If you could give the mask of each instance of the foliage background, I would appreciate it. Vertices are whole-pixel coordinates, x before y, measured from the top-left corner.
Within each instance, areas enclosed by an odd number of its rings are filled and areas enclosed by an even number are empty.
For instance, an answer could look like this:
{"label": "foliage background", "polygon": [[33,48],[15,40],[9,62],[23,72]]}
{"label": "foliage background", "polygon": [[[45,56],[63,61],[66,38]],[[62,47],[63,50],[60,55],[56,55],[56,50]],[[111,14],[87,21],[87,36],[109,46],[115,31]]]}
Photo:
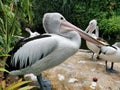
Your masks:
{"label": "foliage background", "polygon": [[44,33],[44,30],[42,26],[42,22],[43,14],[47,12],[58,12],[64,15],[67,20],[84,30],[87,26],[90,20],[95,19],[98,21],[98,24],[100,32],[100,36],[106,39],[106,38],[111,40],[113,37],[115,42],[120,40],[120,23],[119,25],[120,17],[120,1],[118,0],[0,0],[0,50],[1,50],[0,54],[4,54],[10,51],[18,39],[15,37],[13,36],[20,35],[27,36],[23,34],[26,32],[24,31],[25,27],[30,27],[33,31],[37,31],[40,33]]}
{"label": "foliage background", "polygon": [[47,1],[49,0],[44,0],[38,1],[40,0],[35,0],[31,3],[33,3],[34,21],[33,19],[34,24],[33,28],[38,31],[40,32],[44,32],[42,28],[42,17],[44,13],[49,12],[54,12],[56,11],[62,13],[65,17],[68,20],[74,24],[78,26],[84,30],[87,26],[90,20],[95,19],[99,22],[98,23],[100,29],[101,37],[105,38],[105,39],[109,37],[110,39],[115,38],[116,38],[116,41],[119,41],[120,37],[119,35],[120,25],[118,22],[119,22],[120,14],[120,1],[118,0],[55,0]]}

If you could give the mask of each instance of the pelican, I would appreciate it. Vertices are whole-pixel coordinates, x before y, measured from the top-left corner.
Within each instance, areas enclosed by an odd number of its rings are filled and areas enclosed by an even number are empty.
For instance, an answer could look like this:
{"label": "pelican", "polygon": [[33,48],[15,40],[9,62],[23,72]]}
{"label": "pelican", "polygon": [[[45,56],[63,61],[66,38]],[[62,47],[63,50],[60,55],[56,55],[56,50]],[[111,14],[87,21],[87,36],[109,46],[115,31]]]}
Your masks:
{"label": "pelican", "polygon": [[[106,43],[104,44],[108,44],[106,41],[99,37],[99,32],[97,24],[97,21],[94,19],[90,21],[88,26],[85,31],[86,32],[94,38],[100,41],[101,42]],[[95,61],[94,57],[93,59],[95,52],[97,56],[97,59],[99,59],[99,54],[100,48],[95,44],[88,41],[86,41],[86,44],[87,46],[92,52],[93,53],[91,58],[94,62]],[[92,32],[96,31],[95,32],[95,33]]]}
{"label": "pelican", "polygon": [[[120,62],[120,50],[119,43],[116,43],[111,46],[109,45],[105,45],[100,48],[100,53],[99,57],[104,60],[105,60],[106,70],[107,71],[114,73],[117,71],[113,69],[114,62]],[[112,62],[111,63],[111,67],[109,68],[108,69],[107,62],[108,61]]]}
{"label": "pelican", "polygon": [[[93,38],[89,35],[77,27],[70,23],[59,13],[45,13],[43,17],[43,26],[45,30],[47,33],[35,36],[30,38],[26,38],[19,41],[18,42],[13,49],[9,52],[10,56],[7,57],[5,68],[6,70],[10,71],[9,75],[24,75],[27,74],[32,73],[37,76],[37,79],[40,86],[41,90],[47,90],[44,88],[51,88],[49,87],[51,86],[47,86],[45,81],[42,78],[42,77],[41,73],[46,70],[54,67],[60,64],[66,60],[68,58],[77,52],[81,44],[81,37],[84,38],[84,39],[96,44],[100,44],[102,43]],[[5,72],[4,75],[4,80],[8,75],[8,73]],[[50,90],[52,89],[48,89]]]}
{"label": "pelican", "polygon": [[41,35],[37,32],[32,32],[29,28],[25,28],[26,31],[30,34],[29,38],[39,35]]}
{"label": "pelican", "polygon": [[[25,28],[25,29],[29,34],[30,36],[26,38],[30,38],[41,34],[37,33],[39,32],[33,32],[29,29],[31,28]],[[16,37],[19,39],[24,39],[26,37],[20,36],[13,36]]]}
{"label": "pelican", "polygon": [[[95,38],[98,38],[99,36],[99,32],[97,24],[97,21],[94,19],[90,21],[88,26],[85,31],[86,32],[90,35]],[[91,59],[94,60],[94,57],[93,59],[95,52],[97,54],[97,58],[98,57],[100,49],[101,48],[97,48],[99,47],[94,44],[88,41],[86,41],[86,44],[87,46],[92,52],[93,53]],[[95,33],[92,32],[96,31],[95,32]]]}

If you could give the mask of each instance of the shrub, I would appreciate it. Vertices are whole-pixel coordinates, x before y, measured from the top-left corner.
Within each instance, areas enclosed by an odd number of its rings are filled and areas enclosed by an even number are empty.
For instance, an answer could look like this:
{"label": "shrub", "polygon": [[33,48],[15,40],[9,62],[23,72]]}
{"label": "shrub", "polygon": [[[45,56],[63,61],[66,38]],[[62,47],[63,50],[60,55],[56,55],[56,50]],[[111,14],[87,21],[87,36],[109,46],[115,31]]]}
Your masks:
{"label": "shrub", "polygon": [[111,37],[115,37],[116,39],[120,39],[120,34],[119,36],[120,32],[120,22],[119,24],[120,20],[120,16],[114,16],[108,19],[104,19],[100,21],[99,25],[100,31],[102,31],[104,35],[109,35]]}
{"label": "shrub", "polygon": [[1,12],[0,21],[0,49],[2,49],[2,52],[1,50],[0,54],[4,54],[8,53],[8,50],[9,52],[12,47],[12,44],[14,44],[16,40],[17,39],[13,36],[16,35],[20,35],[21,33],[20,34],[21,31],[19,22],[16,20],[16,14],[11,11],[11,7],[6,4],[3,4],[1,1],[0,4],[0,14]]}

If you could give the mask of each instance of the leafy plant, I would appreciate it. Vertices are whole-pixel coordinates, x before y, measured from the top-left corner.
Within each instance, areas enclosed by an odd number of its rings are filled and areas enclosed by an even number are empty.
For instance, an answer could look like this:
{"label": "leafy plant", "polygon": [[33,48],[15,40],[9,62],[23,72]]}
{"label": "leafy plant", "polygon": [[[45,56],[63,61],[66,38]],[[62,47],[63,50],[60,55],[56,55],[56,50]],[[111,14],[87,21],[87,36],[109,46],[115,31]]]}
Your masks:
{"label": "leafy plant", "polygon": [[0,71],[3,72],[8,72],[8,73],[10,72],[3,68],[0,68]]}
{"label": "leafy plant", "polygon": [[120,34],[119,36],[120,32],[120,23],[119,25],[120,20],[120,16],[114,16],[108,19],[105,19],[101,20],[100,24],[99,22],[99,27],[102,32],[105,32],[102,34],[106,35],[107,33],[110,37],[114,37],[115,40],[115,38],[118,39],[116,38],[120,39]]}
{"label": "leafy plant", "polygon": [[8,56],[7,53],[11,50],[18,39],[19,38],[17,38],[14,36],[21,35],[22,28],[23,30],[27,24],[31,26],[32,26],[32,8],[31,10],[32,5],[29,0],[10,0],[2,1],[0,0],[0,15],[1,13],[0,20],[0,56]]}
{"label": "leafy plant", "polygon": [[[26,85],[28,86],[23,86],[24,85],[30,83],[32,81],[22,81],[22,79],[18,80],[17,82],[13,83],[6,87],[6,85],[5,81],[2,81],[1,83],[0,90],[29,90],[35,87],[36,86],[32,86]],[[21,87],[22,85],[23,87]]]}
{"label": "leafy plant", "polygon": [[0,1],[0,12],[2,15],[0,17],[0,47],[2,50],[0,54],[4,54],[8,53],[8,50],[9,52],[12,47],[12,44],[14,44],[16,40],[17,39],[13,36],[16,35],[20,35],[20,30],[21,32],[20,26],[18,21],[16,21],[16,14],[11,11],[11,7],[7,5],[2,3],[2,1]]}
{"label": "leafy plant", "polygon": [[[28,86],[25,85],[29,83],[32,81],[22,81],[22,79],[21,79],[16,82],[12,83],[7,86],[5,81],[1,81],[0,84],[0,90],[17,90],[15,89],[20,90],[28,90],[29,88],[29,90],[35,87],[35,86],[26,85]],[[9,74],[9,71],[5,70],[7,69],[1,68],[0,67],[0,72],[8,72]],[[22,85],[23,87],[21,87]],[[23,85],[24,85],[25,86],[23,86]]]}

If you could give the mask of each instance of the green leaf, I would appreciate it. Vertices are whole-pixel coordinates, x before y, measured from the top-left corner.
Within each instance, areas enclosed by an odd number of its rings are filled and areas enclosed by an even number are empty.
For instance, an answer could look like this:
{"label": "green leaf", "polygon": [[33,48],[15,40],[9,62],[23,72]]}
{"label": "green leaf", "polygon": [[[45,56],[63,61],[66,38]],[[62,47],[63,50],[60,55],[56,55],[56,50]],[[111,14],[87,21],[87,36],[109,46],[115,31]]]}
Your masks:
{"label": "green leaf", "polygon": [[0,68],[0,71],[4,72],[4,71],[9,73],[10,72],[3,68]]}
{"label": "green leaf", "polygon": [[32,81],[19,81],[21,82],[14,83],[7,87],[6,90],[15,90],[21,86],[30,82]]}
{"label": "green leaf", "polygon": [[17,90],[29,90],[37,86],[26,86],[24,87],[23,87]]}
{"label": "green leaf", "polygon": [[0,58],[2,56],[3,57],[11,56],[8,54],[3,54],[1,55],[0,54]]}

